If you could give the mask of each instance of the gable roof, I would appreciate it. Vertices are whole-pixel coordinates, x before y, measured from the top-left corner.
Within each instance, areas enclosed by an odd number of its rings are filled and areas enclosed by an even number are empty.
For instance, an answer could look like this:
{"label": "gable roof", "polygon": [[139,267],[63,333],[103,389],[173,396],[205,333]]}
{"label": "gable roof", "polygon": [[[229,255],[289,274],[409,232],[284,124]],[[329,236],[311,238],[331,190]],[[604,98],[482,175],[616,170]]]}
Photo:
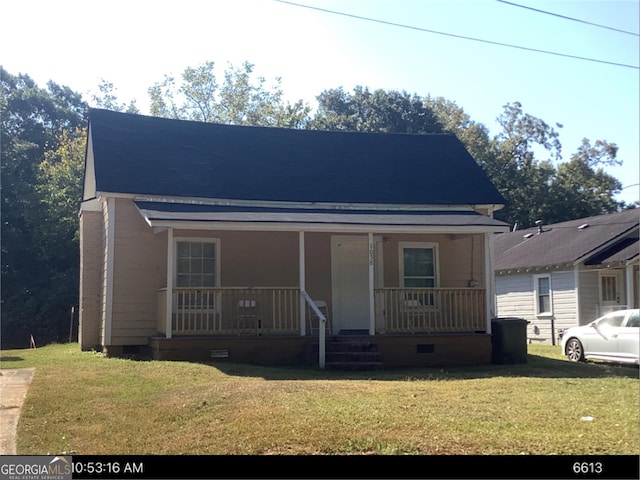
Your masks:
{"label": "gable roof", "polygon": [[498,209],[506,202],[458,139],[449,133],[428,135],[353,133],[224,125],[171,119],[91,109],[89,116],[89,136],[85,174],[85,200],[106,192],[150,197],[224,199],[257,202],[290,202],[403,205],[495,205]]}
{"label": "gable roof", "polygon": [[603,264],[609,262],[625,262],[638,257],[638,232],[640,221],[640,209],[632,209],[619,212],[542,226],[542,233],[538,233],[538,227],[513,232],[503,233],[494,236],[495,270],[506,270],[567,264],[574,264],[582,262],[587,265]]}

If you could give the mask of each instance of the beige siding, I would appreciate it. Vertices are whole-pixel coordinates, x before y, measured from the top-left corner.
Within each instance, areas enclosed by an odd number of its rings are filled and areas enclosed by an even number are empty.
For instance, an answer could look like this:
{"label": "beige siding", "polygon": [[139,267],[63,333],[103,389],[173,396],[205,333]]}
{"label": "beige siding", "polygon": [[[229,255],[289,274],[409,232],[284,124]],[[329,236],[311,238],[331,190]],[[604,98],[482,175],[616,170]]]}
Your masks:
{"label": "beige siding", "polygon": [[102,314],[102,302],[101,298],[104,264],[103,247],[103,223],[102,214],[97,211],[83,211],[80,216],[80,277],[79,308],[79,342],[81,350],[89,350],[96,347],[100,344],[100,333]]}
{"label": "beige siding", "polygon": [[[167,232],[155,233],[142,218],[131,200],[116,199],[114,218],[110,219],[105,207],[103,220],[105,227],[110,220],[114,222],[114,238],[113,293],[111,331],[111,346],[147,344],[149,336],[157,334],[158,291],[166,286]],[[299,234],[295,232],[213,231],[178,230],[173,231],[174,238],[200,238],[217,239],[219,243],[220,276],[218,287],[299,287]],[[440,285],[444,287],[468,287],[471,279],[477,280],[481,289],[484,283],[484,248],[482,235],[433,235],[387,234],[383,236],[384,287],[399,286],[398,242],[430,242],[438,244]],[[306,264],[306,288],[312,298],[331,302],[331,233],[305,233]],[[103,262],[106,257],[108,233],[104,227],[102,244]],[[102,299],[106,298],[106,270],[102,273]]]}
{"label": "beige siding", "polygon": [[157,330],[156,320],[157,314],[157,291],[166,285],[166,252],[167,232],[154,234],[152,229],[145,223],[132,201],[124,199],[116,199],[115,212],[114,277],[112,314],[111,345],[140,345],[148,343],[148,337],[155,334]]}
{"label": "beige siding", "polygon": [[315,300],[322,300],[328,303],[330,313],[332,311],[331,274],[331,235],[327,233],[305,233],[305,239],[306,263],[305,267],[306,277],[306,289],[310,296]]}
{"label": "beige siding", "polygon": [[444,288],[468,288],[470,280],[477,280],[479,288],[484,288],[484,248],[482,235],[385,235],[383,239],[384,257],[384,287],[400,287],[400,277],[398,246],[399,242],[417,242],[438,243],[439,264],[440,286]]}

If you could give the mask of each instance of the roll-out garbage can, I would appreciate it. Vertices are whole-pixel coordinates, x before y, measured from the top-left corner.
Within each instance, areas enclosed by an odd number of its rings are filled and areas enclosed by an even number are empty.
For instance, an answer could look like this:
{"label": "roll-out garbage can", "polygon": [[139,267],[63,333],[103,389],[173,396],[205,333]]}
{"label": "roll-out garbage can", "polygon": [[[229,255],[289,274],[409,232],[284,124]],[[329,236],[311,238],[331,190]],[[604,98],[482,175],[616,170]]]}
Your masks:
{"label": "roll-out garbage can", "polygon": [[513,317],[493,318],[491,322],[492,332],[492,363],[497,364],[512,364],[527,363],[527,339],[526,328],[529,321],[521,318]]}

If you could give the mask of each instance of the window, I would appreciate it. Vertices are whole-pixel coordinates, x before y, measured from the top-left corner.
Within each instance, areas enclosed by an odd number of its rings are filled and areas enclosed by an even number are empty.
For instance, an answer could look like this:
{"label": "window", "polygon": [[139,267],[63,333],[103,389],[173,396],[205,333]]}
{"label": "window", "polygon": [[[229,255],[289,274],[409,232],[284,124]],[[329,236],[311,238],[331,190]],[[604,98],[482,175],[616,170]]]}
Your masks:
{"label": "window", "polygon": [[437,244],[415,243],[408,242],[399,244],[400,262],[400,277],[402,287],[411,288],[432,288],[438,286],[437,269]]}
{"label": "window", "polygon": [[550,275],[534,275],[534,285],[535,291],[536,311],[537,315],[552,315],[552,301],[550,279]]}
{"label": "window", "polygon": [[207,287],[214,288],[217,284],[217,243],[213,240],[199,240],[195,241],[187,240],[178,240],[176,243],[176,287],[180,288],[191,287]]}
{"label": "window", "polygon": [[613,304],[620,303],[620,296],[618,286],[618,274],[601,274],[600,279],[600,288],[601,302],[604,304]]}
{"label": "window", "polygon": [[615,312],[607,315],[598,322],[598,326],[620,327],[625,319],[626,314],[623,312]]}

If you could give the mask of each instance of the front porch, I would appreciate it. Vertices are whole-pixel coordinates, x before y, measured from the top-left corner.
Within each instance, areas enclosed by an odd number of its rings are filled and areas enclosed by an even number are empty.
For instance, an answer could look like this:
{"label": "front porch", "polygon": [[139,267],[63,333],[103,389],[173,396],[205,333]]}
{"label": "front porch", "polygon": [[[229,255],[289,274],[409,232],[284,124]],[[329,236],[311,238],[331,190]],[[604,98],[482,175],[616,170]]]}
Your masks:
{"label": "front porch", "polygon": [[[224,335],[267,336],[318,335],[318,317],[298,287],[259,287],[255,288],[219,287],[215,288],[175,288],[169,301],[166,287],[158,292],[158,304],[157,331],[168,338],[176,336],[215,336]],[[368,330],[373,335],[476,333],[487,333],[487,324],[484,289],[476,288],[375,288],[373,292],[373,313]],[[332,313],[326,309],[327,334],[339,334],[341,329],[332,325]],[[171,315],[167,315],[167,309],[170,304]],[[311,299],[314,305],[318,299]]]}
{"label": "front porch", "polygon": [[[270,365],[319,365],[325,369],[325,361],[336,342],[356,342],[374,349],[383,367],[408,367],[489,363],[491,356],[491,338],[487,331],[484,289],[475,288],[374,288],[374,314],[370,320],[373,335],[362,329],[357,333],[333,326],[330,308],[319,311],[314,300],[296,287],[269,287],[253,288],[221,287],[217,288],[175,288],[169,300],[166,288],[158,291],[158,335],[151,337],[149,343],[153,358],[162,360],[225,361]],[[171,305],[171,315],[167,315],[167,305]],[[319,331],[324,319],[326,329]]]}

